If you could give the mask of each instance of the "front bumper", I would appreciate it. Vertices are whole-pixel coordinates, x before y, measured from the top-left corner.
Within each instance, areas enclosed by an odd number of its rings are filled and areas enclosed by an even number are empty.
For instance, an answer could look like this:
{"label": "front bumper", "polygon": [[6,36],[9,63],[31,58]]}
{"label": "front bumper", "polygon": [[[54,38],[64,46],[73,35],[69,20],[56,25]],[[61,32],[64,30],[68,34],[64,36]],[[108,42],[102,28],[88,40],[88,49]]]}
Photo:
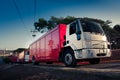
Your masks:
{"label": "front bumper", "polygon": [[110,57],[111,56],[111,52],[110,49],[77,49],[79,50],[74,50],[76,60],[77,59],[86,59],[93,58],[97,58]]}

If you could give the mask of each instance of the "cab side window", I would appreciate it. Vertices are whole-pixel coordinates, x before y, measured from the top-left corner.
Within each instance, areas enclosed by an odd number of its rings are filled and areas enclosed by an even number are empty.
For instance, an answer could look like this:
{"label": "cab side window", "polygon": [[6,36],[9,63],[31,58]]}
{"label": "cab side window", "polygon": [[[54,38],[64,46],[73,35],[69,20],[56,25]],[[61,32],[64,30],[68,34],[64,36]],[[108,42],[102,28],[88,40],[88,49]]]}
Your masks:
{"label": "cab side window", "polygon": [[72,23],[71,25],[70,23],[70,30],[69,35],[71,35],[75,33],[76,33],[76,23]]}

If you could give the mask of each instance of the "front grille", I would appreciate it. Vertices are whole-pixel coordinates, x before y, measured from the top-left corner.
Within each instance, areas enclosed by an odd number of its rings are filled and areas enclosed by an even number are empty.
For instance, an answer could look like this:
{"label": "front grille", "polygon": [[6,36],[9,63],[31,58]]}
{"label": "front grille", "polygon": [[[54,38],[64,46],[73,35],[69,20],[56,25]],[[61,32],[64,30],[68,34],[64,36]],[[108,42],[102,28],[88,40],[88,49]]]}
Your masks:
{"label": "front grille", "polygon": [[100,53],[98,54],[96,55],[98,56],[106,56],[106,53]]}

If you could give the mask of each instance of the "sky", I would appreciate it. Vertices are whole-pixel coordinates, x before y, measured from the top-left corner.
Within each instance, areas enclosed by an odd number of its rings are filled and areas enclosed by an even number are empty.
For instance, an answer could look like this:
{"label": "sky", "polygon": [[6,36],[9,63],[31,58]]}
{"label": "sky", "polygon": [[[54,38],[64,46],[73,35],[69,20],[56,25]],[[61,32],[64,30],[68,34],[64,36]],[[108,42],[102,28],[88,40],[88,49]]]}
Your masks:
{"label": "sky", "polygon": [[4,49],[13,50],[19,48],[28,48],[29,46],[34,40],[42,35],[41,33],[36,33],[37,37],[35,38],[32,37],[32,33],[30,31],[34,29],[34,21],[38,21],[39,18],[43,18],[48,19],[52,16],[61,17],[72,16],[79,17],[83,17],[96,18],[104,20],[111,20],[112,22],[111,27],[112,27],[116,24],[120,24],[120,0],[36,0],[36,4],[36,8],[34,8],[34,2],[35,0],[0,0],[0,49]]}

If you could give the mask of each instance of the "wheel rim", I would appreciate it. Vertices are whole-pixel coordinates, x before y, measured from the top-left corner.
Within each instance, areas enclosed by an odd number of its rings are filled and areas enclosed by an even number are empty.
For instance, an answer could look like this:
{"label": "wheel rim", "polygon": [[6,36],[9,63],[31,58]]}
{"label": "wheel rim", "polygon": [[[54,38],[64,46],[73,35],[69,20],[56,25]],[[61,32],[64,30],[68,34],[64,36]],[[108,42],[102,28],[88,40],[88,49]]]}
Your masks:
{"label": "wheel rim", "polygon": [[73,56],[69,53],[67,53],[65,57],[65,61],[67,64],[71,64],[73,60],[72,57]]}

